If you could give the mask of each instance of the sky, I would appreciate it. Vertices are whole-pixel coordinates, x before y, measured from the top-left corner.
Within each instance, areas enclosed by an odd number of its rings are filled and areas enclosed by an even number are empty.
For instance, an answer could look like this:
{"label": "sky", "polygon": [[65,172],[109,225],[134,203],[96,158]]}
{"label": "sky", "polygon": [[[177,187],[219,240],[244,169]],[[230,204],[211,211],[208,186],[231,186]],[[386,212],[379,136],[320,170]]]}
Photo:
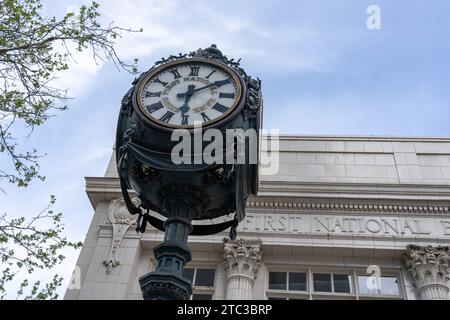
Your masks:
{"label": "sky", "polygon": [[[450,137],[450,28],[450,2],[446,0],[342,0],[274,1],[264,0],[232,1],[202,0],[99,0],[103,23],[113,22],[120,26],[145,30],[141,33],[125,34],[117,43],[117,52],[127,62],[139,57],[139,71],[148,70],[158,60],[171,54],[186,53],[215,43],[227,57],[242,58],[241,64],[249,74],[262,80],[264,100],[264,127],[289,134]],[[8,194],[0,196],[0,211],[12,216],[32,216],[45,206],[51,193],[57,196],[56,210],[63,211],[67,237],[78,242],[84,238],[94,212],[85,193],[84,176],[103,176],[112,151],[121,98],[130,87],[134,76],[116,70],[110,62],[96,64],[89,53],[75,55],[76,63],[70,64],[70,70],[60,75],[57,84],[68,89],[71,96],[69,110],[59,114],[35,131],[24,147],[35,147],[47,156],[41,160],[41,173],[47,177],[44,182],[36,181],[26,189],[2,184]],[[49,280],[56,271],[67,278],[60,290],[62,297],[79,252],[68,250],[66,261],[53,271],[37,273],[34,277]],[[46,15],[58,16],[89,1],[43,0]],[[381,14],[381,30],[367,29],[367,7],[377,4]],[[0,167],[8,161],[0,154]]]}

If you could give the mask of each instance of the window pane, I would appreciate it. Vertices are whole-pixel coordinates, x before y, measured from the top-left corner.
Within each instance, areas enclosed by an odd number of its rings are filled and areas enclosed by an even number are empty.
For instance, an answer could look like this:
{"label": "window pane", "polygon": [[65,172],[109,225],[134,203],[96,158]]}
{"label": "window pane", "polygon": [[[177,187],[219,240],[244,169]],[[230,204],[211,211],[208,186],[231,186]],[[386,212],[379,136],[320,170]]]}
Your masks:
{"label": "window pane", "polygon": [[270,272],[269,275],[269,289],[282,290],[286,290],[287,273],[285,272]]}
{"label": "window pane", "polygon": [[196,269],[185,268],[183,271],[183,276],[188,279],[192,282],[193,281],[194,271]]}
{"label": "window pane", "polygon": [[291,273],[290,271],[289,276],[289,290],[298,291],[306,291],[307,287],[306,278],[306,273]]}
{"label": "window pane", "polygon": [[268,300],[287,300],[287,298],[275,297],[268,297]]}
{"label": "window pane", "polygon": [[386,295],[399,296],[399,289],[398,282],[396,277],[388,276],[376,277],[362,276],[358,276],[358,282],[359,290],[361,294],[374,295]]}
{"label": "window pane", "polygon": [[314,291],[321,292],[331,292],[331,274],[316,273],[313,275],[314,283]]}
{"label": "window pane", "polygon": [[210,294],[193,294],[192,296],[192,300],[212,300],[212,295]]}
{"label": "window pane", "polygon": [[382,293],[381,292],[380,288],[379,288],[375,277],[369,279],[369,276],[358,276],[358,285],[360,294],[373,295],[379,295]]}
{"label": "window pane", "polygon": [[398,282],[396,277],[388,277],[385,276],[381,277],[381,291],[383,295],[390,295],[397,296],[401,293],[399,293],[399,289]]}
{"label": "window pane", "polygon": [[214,269],[197,269],[195,284],[197,286],[206,286],[211,287],[214,285],[214,281],[215,271]]}
{"label": "window pane", "polygon": [[340,274],[333,274],[334,290],[334,292],[350,293],[351,291],[351,277],[350,275]]}

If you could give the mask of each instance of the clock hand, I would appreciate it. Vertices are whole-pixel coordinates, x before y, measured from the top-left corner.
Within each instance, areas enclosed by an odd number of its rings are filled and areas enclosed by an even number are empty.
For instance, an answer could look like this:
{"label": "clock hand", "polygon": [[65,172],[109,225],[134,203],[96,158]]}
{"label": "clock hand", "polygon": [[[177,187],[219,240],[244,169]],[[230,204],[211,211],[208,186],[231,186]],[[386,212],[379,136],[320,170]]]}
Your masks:
{"label": "clock hand", "polygon": [[188,91],[184,94],[185,96],[185,101],[183,105],[179,108],[182,113],[182,116],[190,110],[189,106],[188,105],[189,101],[191,98],[193,94],[195,87],[195,85],[189,85],[188,87]]}
{"label": "clock hand", "polygon": [[[226,80],[222,80],[216,81],[215,82],[210,84],[203,87],[198,88],[192,91],[192,94],[196,92],[207,88],[210,87],[214,86],[219,87],[226,84],[230,82],[227,78]],[[176,97],[181,98],[187,95],[187,93],[180,93],[176,95],[178,96]]]}

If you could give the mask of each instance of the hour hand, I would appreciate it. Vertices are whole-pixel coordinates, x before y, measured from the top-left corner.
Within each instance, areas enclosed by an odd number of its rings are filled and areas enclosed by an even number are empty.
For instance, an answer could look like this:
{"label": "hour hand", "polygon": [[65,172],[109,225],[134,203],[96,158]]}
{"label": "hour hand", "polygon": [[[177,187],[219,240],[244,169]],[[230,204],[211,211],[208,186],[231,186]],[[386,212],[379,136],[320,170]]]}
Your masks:
{"label": "hour hand", "polygon": [[190,91],[182,93],[178,93],[177,96],[179,98],[183,98],[193,94],[195,91],[199,91],[197,90],[192,90],[194,91]]}
{"label": "hour hand", "polygon": [[[205,89],[209,87],[216,86],[214,87],[219,87],[226,84],[230,83],[230,80],[228,79],[224,79],[226,80],[220,80],[203,87],[198,88],[192,91],[192,94],[198,91]],[[188,94],[186,93],[181,93],[177,94],[178,99],[179,98],[182,98],[186,96]]]}
{"label": "hour hand", "polygon": [[187,101],[184,103],[188,102],[188,101],[192,95],[196,90],[195,89],[195,85],[189,85],[188,87],[188,91],[186,92],[177,94],[177,97],[180,98],[186,97]]}
{"label": "hour hand", "polygon": [[188,91],[184,94],[185,96],[185,101],[184,103],[180,108],[181,113],[182,111],[182,115],[183,115],[189,111],[189,109],[190,109],[188,104],[190,99],[191,98],[195,88],[195,85],[189,85],[188,87]]}

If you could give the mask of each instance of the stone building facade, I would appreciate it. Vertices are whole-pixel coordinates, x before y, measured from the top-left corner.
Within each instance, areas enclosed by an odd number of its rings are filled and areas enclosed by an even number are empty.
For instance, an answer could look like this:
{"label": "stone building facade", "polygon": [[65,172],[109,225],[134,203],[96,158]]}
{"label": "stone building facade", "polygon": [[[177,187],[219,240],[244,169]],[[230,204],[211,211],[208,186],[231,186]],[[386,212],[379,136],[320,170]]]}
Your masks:
{"label": "stone building facade", "polygon": [[[450,139],[432,138],[344,137],[280,136],[280,167],[277,175],[261,176],[258,196],[247,199],[246,218],[240,225],[237,239],[231,242],[225,233],[204,237],[190,237],[193,260],[186,267],[185,273],[193,282],[193,299],[449,299],[448,271],[450,236]],[[86,191],[95,212],[77,263],[80,287],[67,290],[65,299],[142,299],[138,281],[139,277],[155,268],[152,248],[162,240],[164,234],[150,227],[143,235],[137,235],[134,229],[135,218],[127,213],[121,195],[113,157],[104,177],[86,177]]]}

